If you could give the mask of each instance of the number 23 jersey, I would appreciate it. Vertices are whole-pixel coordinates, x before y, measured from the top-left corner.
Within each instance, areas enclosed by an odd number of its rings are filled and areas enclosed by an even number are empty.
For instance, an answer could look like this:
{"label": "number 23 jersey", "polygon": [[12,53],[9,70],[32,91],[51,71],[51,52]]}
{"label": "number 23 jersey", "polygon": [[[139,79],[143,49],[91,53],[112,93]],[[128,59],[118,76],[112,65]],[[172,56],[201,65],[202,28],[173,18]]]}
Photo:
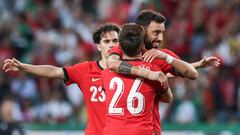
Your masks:
{"label": "number 23 jersey", "polygon": [[105,125],[105,99],[106,99],[104,91],[102,91],[102,86],[101,73],[103,69],[99,66],[99,61],[94,61],[90,62],[85,62],[77,64],[72,66],[66,67],[63,68],[65,76],[65,83],[68,85],[73,83],[77,83],[83,94],[86,105],[88,117],[88,123],[84,133],[87,135],[101,135],[103,131],[103,129]]}

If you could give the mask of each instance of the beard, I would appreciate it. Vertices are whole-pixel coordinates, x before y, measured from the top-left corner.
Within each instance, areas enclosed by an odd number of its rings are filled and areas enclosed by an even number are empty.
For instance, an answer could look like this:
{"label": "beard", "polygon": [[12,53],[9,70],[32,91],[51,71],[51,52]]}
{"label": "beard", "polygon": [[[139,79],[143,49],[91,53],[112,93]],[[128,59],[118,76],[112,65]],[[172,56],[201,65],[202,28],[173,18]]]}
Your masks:
{"label": "beard", "polygon": [[151,40],[149,40],[146,36],[144,39],[145,48],[148,50],[149,50],[153,48],[153,44]]}
{"label": "beard", "polygon": [[148,51],[149,50],[153,48],[157,49],[160,48],[161,41],[159,40],[151,40],[146,36],[145,35],[144,40],[145,47]]}

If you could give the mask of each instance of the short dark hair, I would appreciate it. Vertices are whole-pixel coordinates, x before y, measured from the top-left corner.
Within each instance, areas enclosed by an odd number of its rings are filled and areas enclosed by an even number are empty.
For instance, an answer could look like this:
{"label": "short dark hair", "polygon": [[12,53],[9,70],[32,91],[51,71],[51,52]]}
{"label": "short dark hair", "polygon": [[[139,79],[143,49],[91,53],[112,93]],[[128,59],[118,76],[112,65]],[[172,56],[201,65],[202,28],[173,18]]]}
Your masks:
{"label": "short dark hair", "polygon": [[137,16],[135,20],[135,23],[140,25],[144,26],[144,27],[149,25],[152,22],[150,21],[154,21],[158,23],[164,23],[166,20],[166,18],[160,13],[153,10],[147,9],[149,10],[142,10]]}
{"label": "short dark hair", "polygon": [[103,35],[108,32],[115,31],[118,33],[119,33],[120,29],[116,24],[110,23],[105,23],[105,24],[98,26],[100,27],[93,32],[93,36],[92,37],[95,44],[99,44]]}
{"label": "short dark hair", "polygon": [[122,29],[119,34],[119,41],[122,51],[127,55],[131,57],[136,55],[140,53],[141,51],[141,46],[143,43],[144,34],[145,32],[143,27],[137,24],[133,23],[128,23],[123,25]]}

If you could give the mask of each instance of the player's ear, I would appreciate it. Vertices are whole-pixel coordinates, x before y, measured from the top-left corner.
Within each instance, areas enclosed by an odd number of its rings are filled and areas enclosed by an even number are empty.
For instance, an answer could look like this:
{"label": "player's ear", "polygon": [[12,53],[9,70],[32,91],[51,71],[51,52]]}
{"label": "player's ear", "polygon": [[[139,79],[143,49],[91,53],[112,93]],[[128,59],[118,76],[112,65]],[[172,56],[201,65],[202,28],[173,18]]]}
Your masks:
{"label": "player's ear", "polygon": [[95,44],[97,45],[97,48],[100,52],[102,50],[100,44]]}

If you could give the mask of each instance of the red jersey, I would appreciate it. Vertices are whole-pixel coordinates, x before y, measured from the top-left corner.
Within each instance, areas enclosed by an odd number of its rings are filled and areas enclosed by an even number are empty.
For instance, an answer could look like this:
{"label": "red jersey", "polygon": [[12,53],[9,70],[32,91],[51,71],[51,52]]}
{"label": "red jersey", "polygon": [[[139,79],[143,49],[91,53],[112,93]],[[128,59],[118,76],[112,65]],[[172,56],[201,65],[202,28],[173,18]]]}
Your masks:
{"label": "red jersey", "polygon": [[105,113],[106,115],[105,106],[105,93],[102,89],[101,73],[103,69],[99,66],[98,61],[93,61],[95,62],[86,62],[78,64],[68,67],[64,67],[65,77],[67,81],[66,84],[68,85],[72,83],[77,83],[77,84],[81,90],[84,96],[85,101],[88,115],[88,123],[84,133],[87,135],[101,135],[103,131],[103,129],[105,125]]}
{"label": "red jersey", "polygon": [[[153,116],[154,108],[154,100],[156,95],[156,91],[163,91],[159,82],[155,81],[146,80],[142,78],[139,78],[132,76],[111,72],[108,68],[102,72],[103,79],[103,88],[106,94],[106,125],[103,132],[104,135],[152,135],[154,132]],[[147,68],[156,71],[161,70],[157,66],[153,66],[152,64],[142,61],[132,61],[127,63],[144,68]]]}
{"label": "red jersey", "polygon": [[[175,76],[177,76],[178,75],[176,71],[175,71],[173,66],[165,61],[166,60],[157,59],[155,59],[151,62],[154,64],[158,65],[162,72],[166,74],[166,73],[170,73]],[[156,97],[154,107],[153,111],[154,111],[153,115],[154,127],[155,132],[158,132],[156,133],[161,134],[160,120],[159,109],[159,105],[158,107],[159,100],[157,95]],[[111,48],[110,52],[110,56],[112,54],[116,54],[120,56],[121,58],[122,54],[122,51],[120,47],[121,46],[116,46],[112,48]],[[176,54],[171,51],[167,49],[159,49],[159,50],[164,52],[174,57],[175,58],[180,59],[180,57],[176,55]]]}

